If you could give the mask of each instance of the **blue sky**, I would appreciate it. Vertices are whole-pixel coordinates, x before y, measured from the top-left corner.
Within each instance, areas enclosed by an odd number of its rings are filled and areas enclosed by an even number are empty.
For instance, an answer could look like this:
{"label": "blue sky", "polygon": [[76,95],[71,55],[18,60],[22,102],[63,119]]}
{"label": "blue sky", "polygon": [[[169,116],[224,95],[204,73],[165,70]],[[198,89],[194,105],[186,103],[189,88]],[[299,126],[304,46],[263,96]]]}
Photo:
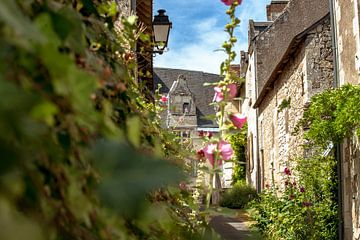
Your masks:
{"label": "blue sky", "polygon": [[[219,66],[225,57],[223,53],[214,51],[214,50],[219,49],[226,38],[226,34],[223,30],[228,19],[225,13],[227,7],[218,0],[154,0],[154,15],[158,9],[165,9],[167,14],[172,22],[173,27],[170,33],[169,45],[169,51],[161,55],[156,55],[154,62],[155,67],[163,67],[201,71],[219,74]],[[242,21],[239,27],[236,34],[239,40],[235,49],[238,55],[240,50],[247,50],[247,31],[249,18],[258,21],[266,21],[266,6],[271,0],[243,0],[242,5],[237,8],[237,15]]]}

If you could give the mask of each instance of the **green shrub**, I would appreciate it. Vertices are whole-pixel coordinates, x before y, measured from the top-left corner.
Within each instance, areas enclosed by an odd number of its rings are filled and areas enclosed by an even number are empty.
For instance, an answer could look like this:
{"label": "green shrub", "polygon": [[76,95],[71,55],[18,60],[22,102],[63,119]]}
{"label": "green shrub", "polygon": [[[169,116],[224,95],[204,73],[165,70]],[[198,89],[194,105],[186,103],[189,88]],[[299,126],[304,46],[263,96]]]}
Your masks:
{"label": "green shrub", "polygon": [[220,204],[223,207],[238,209],[244,208],[250,201],[255,199],[257,196],[256,190],[252,187],[251,186],[241,182],[239,182],[234,185],[232,189],[229,189],[224,192],[221,199]]}
{"label": "green shrub", "polygon": [[335,161],[332,157],[316,157],[309,159],[301,159],[297,160],[297,166],[294,171],[298,176],[295,179],[289,169],[284,181],[285,189],[280,191],[274,187],[265,191],[261,194],[259,199],[249,204],[253,211],[252,217],[258,222],[254,225],[269,239],[283,240],[321,240],[326,239],[328,240],[337,239],[337,230],[338,220],[337,215],[338,209],[335,197],[336,188]]}
{"label": "green shrub", "polygon": [[232,177],[232,184],[234,184],[238,182],[239,181],[245,181],[246,177],[246,158],[247,136],[247,124],[245,124],[245,125],[237,134],[231,135],[230,140],[230,142],[234,151],[234,165]]}

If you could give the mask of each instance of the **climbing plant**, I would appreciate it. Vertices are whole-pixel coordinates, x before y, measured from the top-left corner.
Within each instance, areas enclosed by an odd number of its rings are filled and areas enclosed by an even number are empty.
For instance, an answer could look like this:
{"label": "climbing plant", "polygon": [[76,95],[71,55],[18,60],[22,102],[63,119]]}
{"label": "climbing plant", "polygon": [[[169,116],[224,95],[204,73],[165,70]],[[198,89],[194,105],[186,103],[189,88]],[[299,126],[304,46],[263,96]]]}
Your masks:
{"label": "climbing plant", "polygon": [[231,160],[233,156],[233,150],[231,145],[229,142],[230,132],[230,128],[241,129],[246,121],[246,117],[240,113],[228,111],[226,107],[231,103],[233,99],[237,97],[237,84],[241,82],[240,77],[233,71],[231,71],[231,63],[235,60],[236,54],[233,48],[237,40],[234,34],[236,29],[241,21],[235,16],[235,9],[241,4],[242,0],[221,0],[226,5],[230,7],[226,12],[229,18],[229,22],[225,25],[225,31],[228,35],[228,40],[223,43],[221,50],[225,52],[227,57],[222,63],[220,67],[220,74],[221,78],[218,83],[208,84],[215,86],[214,89],[215,94],[214,99],[214,105],[217,110],[216,117],[216,121],[220,131],[219,132],[218,136],[203,135],[203,149],[197,152],[199,160],[205,160],[206,164],[200,169],[209,176],[206,189],[206,205],[208,209],[211,201],[215,204],[218,204],[220,199],[220,192],[221,184],[219,176],[222,171],[222,162]]}
{"label": "climbing plant", "polygon": [[256,226],[271,239],[338,239],[338,233],[338,186],[337,163],[333,156],[333,146],[337,143],[341,143],[347,138],[355,134],[359,135],[360,117],[358,109],[360,108],[360,86],[345,85],[339,88],[328,90],[313,97],[309,106],[305,111],[303,117],[296,126],[295,132],[299,133],[304,130],[304,138],[308,141],[303,150],[309,153],[307,158],[294,159],[295,166],[293,170],[287,168],[283,171],[285,176],[282,186],[267,186],[268,188],[261,196],[261,200],[253,203],[255,211],[254,217],[257,221]]}
{"label": "climbing plant", "polygon": [[173,135],[160,128],[157,113],[159,100],[149,101],[144,97],[141,84],[136,81],[137,65],[135,47],[138,40],[147,41],[148,37],[139,30],[136,16],[121,17],[115,0],[98,1],[80,0],[1,0],[0,5],[0,96],[0,149],[1,153],[0,170],[0,239],[14,240],[67,239],[202,239],[210,232],[202,217],[197,215],[188,193],[177,186],[183,178],[183,157],[179,150],[180,146],[172,141]]}

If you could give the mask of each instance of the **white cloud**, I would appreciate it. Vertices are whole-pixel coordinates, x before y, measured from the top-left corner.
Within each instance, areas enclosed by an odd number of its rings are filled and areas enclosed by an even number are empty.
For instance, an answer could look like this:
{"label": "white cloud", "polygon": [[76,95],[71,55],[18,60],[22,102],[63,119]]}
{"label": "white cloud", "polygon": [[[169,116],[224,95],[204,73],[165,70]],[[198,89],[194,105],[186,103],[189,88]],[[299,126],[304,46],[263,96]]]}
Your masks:
{"label": "white cloud", "polygon": [[[220,64],[226,58],[225,53],[213,50],[220,49],[222,44],[227,38],[226,34],[223,30],[223,23],[226,19],[226,15],[219,11],[219,13],[209,16],[195,19],[187,25],[175,26],[172,31],[169,44],[170,50],[162,55],[157,55],[154,59],[154,67],[160,67],[182,69],[195,70],[218,74],[220,73]],[[239,8],[238,16],[242,21],[240,28],[237,31],[239,41],[234,50],[238,53],[242,50],[247,50],[247,35],[248,19],[260,20],[265,18],[265,0],[254,0],[252,1],[244,1],[242,10]],[[178,11],[184,13],[179,7]],[[240,60],[237,57],[236,63]],[[202,9],[205,13],[206,8]],[[183,3],[189,1],[180,1]],[[192,4],[189,2],[188,7]],[[187,42],[183,41],[187,38]]]}

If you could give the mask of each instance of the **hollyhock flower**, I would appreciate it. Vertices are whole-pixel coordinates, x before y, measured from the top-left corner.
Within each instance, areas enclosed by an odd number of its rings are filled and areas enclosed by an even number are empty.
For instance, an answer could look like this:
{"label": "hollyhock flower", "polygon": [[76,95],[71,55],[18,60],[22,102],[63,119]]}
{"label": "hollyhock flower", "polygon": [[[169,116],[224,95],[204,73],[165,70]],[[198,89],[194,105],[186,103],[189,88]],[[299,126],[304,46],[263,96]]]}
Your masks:
{"label": "hollyhock flower", "polygon": [[230,143],[227,142],[223,140],[222,140],[217,144],[212,143],[207,145],[203,150],[205,156],[209,161],[212,166],[214,166],[214,161],[215,157],[214,155],[216,150],[220,151],[219,152],[219,159],[218,164],[221,165],[223,160],[229,160],[231,159],[233,155],[233,151]]}
{"label": "hollyhock flower", "polygon": [[212,132],[207,132],[206,136],[210,139],[211,137],[212,139],[213,133]]}
{"label": "hollyhock flower", "polygon": [[200,137],[204,137],[204,132],[205,131],[201,130],[198,132],[198,136]]}
{"label": "hollyhock flower", "polygon": [[200,160],[204,158],[205,156],[204,150],[203,149],[199,149],[201,150],[197,151],[197,156],[198,160]]}
{"label": "hollyhock flower", "polygon": [[179,188],[184,191],[187,190],[187,186],[185,182],[181,182],[179,185]]}
{"label": "hollyhock flower", "polygon": [[[232,5],[235,0],[221,0],[224,4],[228,6]],[[237,0],[238,4],[240,5],[242,1],[243,0]]]}
{"label": "hollyhock flower", "polygon": [[233,5],[231,4],[235,1],[233,0],[221,0],[224,4],[228,6]]}
{"label": "hollyhock flower", "polygon": [[[224,100],[224,95],[222,87],[216,86],[218,87],[214,87],[215,95],[215,100],[216,102],[220,102]],[[237,88],[236,84],[228,84],[227,87],[229,95],[228,95],[230,100],[236,97],[237,92]]]}
{"label": "hollyhock flower", "polygon": [[305,188],[304,187],[300,187],[300,192],[303,193],[305,192]]}
{"label": "hollyhock flower", "polygon": [[247,120],[247,118],[244,114],[236,113],[237,114],[232,114],[230,115],[230,119],[235,127],[239,128],[240,130],[243,127]]}
{"label": "hollyhock flower", "polygon": [[168,100],[168,99],[164,94],[160,99],[160,100],[162,103],[166,103]]}
{"label": "hollyhock flower", "polygon": [[[215,151],[217,148],[217,144],[209,144],[203,149],[205,157],[209,160],[210,164],[214,166],[214,155]],[[221,159],[219,164],[221,165]]]}
{"label": "hollyhock flower", "polygon": [[231,159],[233,155],[233,151],[230,143],[227,142],[223,140],[222,139],[219,143],[219,145],[220,155],[223,160],[229,160]]}
{"label": "hollyhock flower", "polygon": [[284,172],[285,174],[290,176],[291,174],[291,172],[289,168],[285,167]]}

